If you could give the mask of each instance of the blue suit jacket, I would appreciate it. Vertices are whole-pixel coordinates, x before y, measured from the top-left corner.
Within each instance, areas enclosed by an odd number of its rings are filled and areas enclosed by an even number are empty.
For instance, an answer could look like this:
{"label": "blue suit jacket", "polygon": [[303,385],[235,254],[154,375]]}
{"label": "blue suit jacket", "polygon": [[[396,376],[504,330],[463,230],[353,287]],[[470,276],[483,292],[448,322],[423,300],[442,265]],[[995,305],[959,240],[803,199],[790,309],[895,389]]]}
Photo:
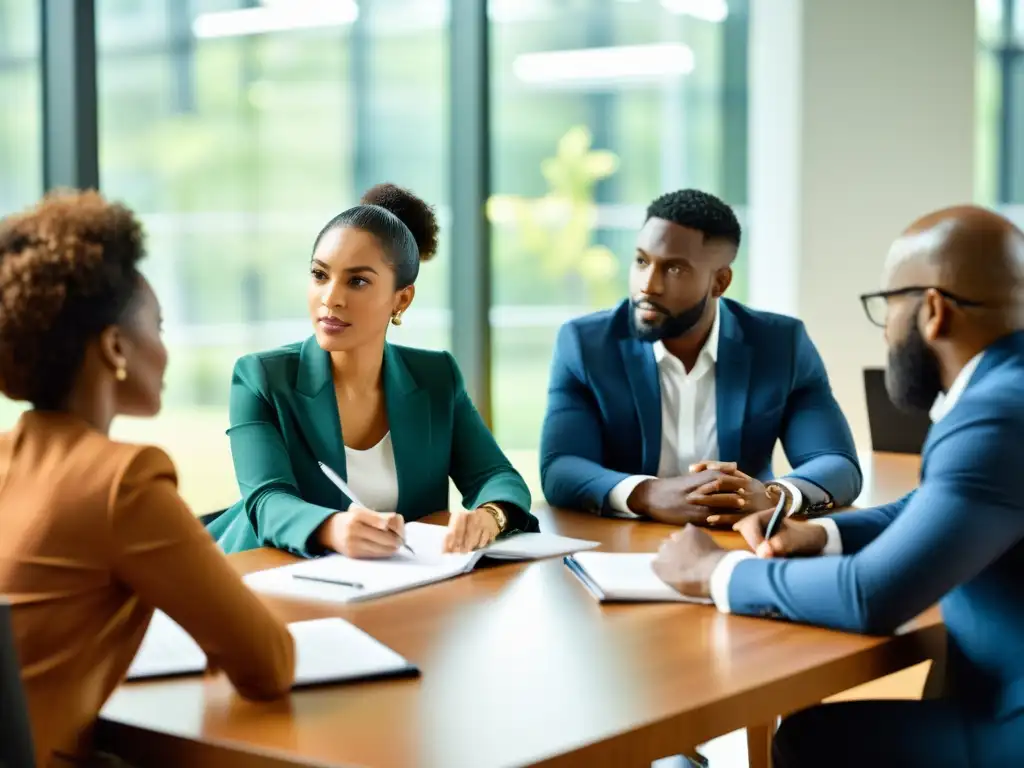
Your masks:
{"label": "blue suit jacket", "polygon": [[[615,308],[572,320],[559,330],[551,371],[547,409],[541,441],[541,475],[544,494],[551,505],[608,513],[608,494],[620,481],[637,474],[656,476],[660,457],[662,432],[660,383],[652,343],[638,341],[631,333],[628,301]],[[736,461],[744,472],[763,480],[772,478],[772,454],[777,440],[781,440],[795,477],[811,482],[827,491],[839,506],[851,503],[860,492],[862,478],[849,427],[832,394],[823,363],[800,320],[754,310],[722,298],[716,378],[716,415],[720,461]]]}
{"label": "blue suit jacket", "polygon": [[[866,633],[889,633],[939,600],[948,631],[947,694],[970,710],[997,717],[1024,711],[1024,493],[1020,479],[1024,455],[1024,333],[1016,333],[989,347],[958,402],[930,431],[925,445],[919,489],[891,505],[834,515],[845,555],[776,561],[744,560],[736,565],[729,587],[730,609],[738,614],[780,615],[793,620]],[[1019,743],[1024,744],[1024,720],[1016,720],[1021,731]]]}

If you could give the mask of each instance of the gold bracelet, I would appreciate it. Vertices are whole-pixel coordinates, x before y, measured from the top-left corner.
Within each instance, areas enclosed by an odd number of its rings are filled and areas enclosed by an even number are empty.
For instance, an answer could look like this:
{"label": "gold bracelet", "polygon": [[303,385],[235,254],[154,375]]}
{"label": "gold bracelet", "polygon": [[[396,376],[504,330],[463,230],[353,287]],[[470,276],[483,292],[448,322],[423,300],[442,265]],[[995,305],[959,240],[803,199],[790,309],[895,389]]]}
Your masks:
{"label": "gold bracelet", "polygon": [[507,516],[503,509],[497,504],[493,502],[482,503],[479,508],[487,510],[491,515],[497,524],[499,534],[505,531],[507,524]]}

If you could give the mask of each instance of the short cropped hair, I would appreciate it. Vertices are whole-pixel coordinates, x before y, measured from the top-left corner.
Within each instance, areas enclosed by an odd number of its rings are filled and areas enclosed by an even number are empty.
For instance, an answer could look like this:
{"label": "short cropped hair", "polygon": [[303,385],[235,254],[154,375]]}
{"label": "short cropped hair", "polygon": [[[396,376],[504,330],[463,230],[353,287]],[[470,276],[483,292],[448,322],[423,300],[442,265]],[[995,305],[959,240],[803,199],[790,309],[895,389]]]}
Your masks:
{"label": "short cropped hair", "polygon": [[725,240],[738,248],[741,241],[741,227],[731,207],[715,196],[705,192],[693,189],[686,189],[665,194],[653,201],[647,209],[646,218],[660,218],[684,227],[697,230],[703,233],[706,240]]}

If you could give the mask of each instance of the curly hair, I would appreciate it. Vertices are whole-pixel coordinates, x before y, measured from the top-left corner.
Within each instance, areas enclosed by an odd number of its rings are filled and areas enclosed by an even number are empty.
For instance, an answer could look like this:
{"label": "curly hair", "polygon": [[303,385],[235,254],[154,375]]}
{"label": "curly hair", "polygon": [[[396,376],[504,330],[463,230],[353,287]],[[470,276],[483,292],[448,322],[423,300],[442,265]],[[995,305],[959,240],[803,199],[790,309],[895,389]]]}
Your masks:
{"label": "curly hair", "polygon": [[695,189],[686,189],[665,194],[653,201],[648,208],[646,218],[660,218],[684,227],[697,230],[704,234],[705,240],[714,239],[724,240],[738,247],[741,239],[741,228],[732,208],[716,196]]}
{"label": "curly hair", "polygon": [[351,227],[367,231],[379,240],[395,273],[396,288],[401,289],[413,284],[417,278],[420,263],[430,260],[437,252],[439,227],[433,207],[410,191],[390,183],[381,183],[366,191],[357,206],[346,210],[331,219],[318,234],[314,242],[314,251],[325,234],[338,227]]}
{"label": "curly hair", "polygon": [[11,399],[27,401],[41,409],[58,409],[66,402],[84,358],[88,343],[108,327],[123,320],[138,289],[140,274],[136,266],[145,253],[141,226],[131,211],[122,205],[109,203],[96,191],[56,191],[45,196],[37,205],[0,221],[0,391]]}

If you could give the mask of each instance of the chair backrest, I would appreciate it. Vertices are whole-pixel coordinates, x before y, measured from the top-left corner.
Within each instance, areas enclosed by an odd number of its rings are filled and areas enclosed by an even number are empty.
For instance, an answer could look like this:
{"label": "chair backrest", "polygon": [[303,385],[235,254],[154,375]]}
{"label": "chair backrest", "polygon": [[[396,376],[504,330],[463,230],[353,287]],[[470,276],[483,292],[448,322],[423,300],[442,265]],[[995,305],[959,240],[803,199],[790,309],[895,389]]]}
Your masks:
{"label": "chair backrest", "polygon": [[920,454],[931,425],[928,413],[908,413],[897,408],[890,400],[885,384],[885,370],[878,368],[866,368],[864,372],[864,383],[872,447],[873,451],[879,451],[912,454]]}
{"label": "chair backrest", "polygon": [[207,527],[215,521],[225,513],[227,508],[200,515],[198,519],[204,527]]}
{"label": "chair backrest", "polygon": [[35,768],[34,750],[27,708],[21,681],[20,668],[15,650],[10,606],[0,598],[0,768]]}

